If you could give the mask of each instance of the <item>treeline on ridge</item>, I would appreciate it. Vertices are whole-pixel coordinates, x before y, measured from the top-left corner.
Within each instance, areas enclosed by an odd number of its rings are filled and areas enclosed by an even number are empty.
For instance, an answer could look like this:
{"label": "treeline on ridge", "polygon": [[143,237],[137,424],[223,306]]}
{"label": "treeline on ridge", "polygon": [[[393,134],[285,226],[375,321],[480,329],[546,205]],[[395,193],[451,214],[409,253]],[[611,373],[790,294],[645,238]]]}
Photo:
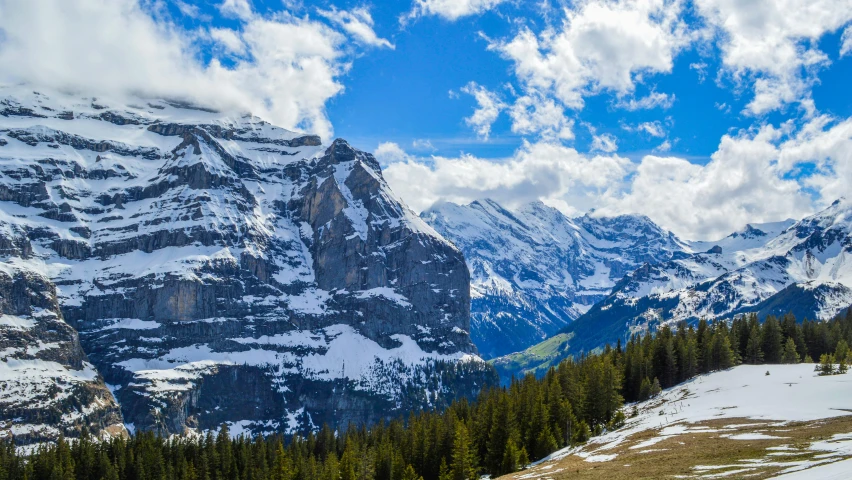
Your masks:
{"label": "treeline on ridge", "polygon": [[730,322],[700,322],[695,326],[662,327],[653,335],[633,336],[629,341],[577,359],[567,359],[538,379],[531,375],[513,380],[509,386],[484,390],[475,402],[456,401],[443,411],[412,412],[407,418],[369,427],[351,425],[339,435],[326,426],[305,437],[231,438],[226,425],[215,435],[209,432],[203,437],[162,438],[148,432],[98,443],[83,433],[79,439],[38,447],[28,457],[16,450],[12,441],[0,442],[0,480],[24,479],[29,480],[361,480],[460,480],[477,478],[485,472],[494,476],[512,472],[569,444],[581,444],[590,437],[618,427],[625,422],[624,403],[643,400],[696,375],[745,363],[795,363],[820,358],[847,362],[852,341],[852,310],[828,322],[805,321],[799,324],[793,316],[769,317],[761,324],[753,314]]}

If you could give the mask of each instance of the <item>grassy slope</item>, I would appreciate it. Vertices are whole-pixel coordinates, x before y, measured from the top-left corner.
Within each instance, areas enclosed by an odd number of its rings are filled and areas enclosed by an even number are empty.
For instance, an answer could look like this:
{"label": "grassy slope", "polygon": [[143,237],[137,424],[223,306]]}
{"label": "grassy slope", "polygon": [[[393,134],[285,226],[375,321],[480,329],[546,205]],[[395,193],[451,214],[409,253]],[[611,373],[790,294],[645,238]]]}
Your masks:
{"label": "grassy slope", "polygon": [[507,384],[513,375],[519,377],[531,373],[538,375],[544,374],[551,366],[555,366],[569,355],[570,340],[574,337],[572,333],[562,333],[554,336],[521,352],[515,353],[488,361],[497,369],[502,383]]}

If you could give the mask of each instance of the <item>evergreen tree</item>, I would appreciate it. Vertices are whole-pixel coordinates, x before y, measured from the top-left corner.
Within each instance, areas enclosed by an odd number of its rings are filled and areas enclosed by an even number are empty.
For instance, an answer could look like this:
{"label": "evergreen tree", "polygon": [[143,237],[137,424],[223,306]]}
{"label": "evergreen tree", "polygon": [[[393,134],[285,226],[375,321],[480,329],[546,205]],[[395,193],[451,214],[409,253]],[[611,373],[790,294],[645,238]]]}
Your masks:
{"label": "evergreen tree", "polygon": [[764,356],[765,363],[780,363],[782,359],[783,348],[782,341],[783,337],[779,323],[776,317],[769,315],[764,322],[762,334],[762,349]]}
{"label": "evergreen tree", "polygon": [[782,362],[786,364],[794,364],[799,362],[799,358],[795,342],[792,337],[787,339],[782,356]]}
{"label": "evergreen tree", "polygon": [[293,477],[292,467],[290,459],[287,453],[286,453],[280,440],[279,439],[276,446],[272,480],[291,480]]}
{"label": "evergreen tree", "polygon": [[583,420],[579,421],[574,433],[573,443],[578,444],[583,444],[591,438],[591,431],[587,423]]}
{"label": "evergreen tree", "polygon": [[834,368],[834,360],[833,355],[827,354],[822,354],[820,360],[820,375],[833,375],[835,371]]}
{"label": "evergreen tree", "polygon": [[761,337],[759,325],[753,325],[750,330],[745,353],[743,361],[750,364],[760,364],[763,360],[764,356],[761,344]]}
{"label": "evergreen tree", "polygon": [[448,466],[447,467],[446,459],[442,458],[439,473],[438,480],[454,480],[453,474]]}
{"label": "evergreen tree", "polygon": [[476,459],[472,447],[467,429],[463,423],[459,422],[456,427],[455,437],[453,444],[452,461],[450,468],[451,478],[454,480],[471,480],[478,479],[476,468]]}
{"label": "evergreen tree", "polygon": [[512,473],[518,470],[519,464],[519,452],[514,440],[508,439],[504,449],[504,453],[499,470],[496,471],[500,474]]}
{"label": "evergreen tree", "polygon": [[712,353],[713,370],[731,368],[734,364],[734,356],[729,339],[725,331],[719,331],[714,334]]}
{"label": "evergreen tree", "polygon": [[652,395],[652,384],[648,377],[644,377],[642,381],[639,393],[637,400],[642,401],[649,399]]}
{"label": "evergreen tree", "polygon": [[401,480],[423,480],[422,476],[418,475],[413,466],[409,464],[404,471],[401,477]]}
{"label": "evergreen tree", "polygon": [[659,380],[655,377],[652,383],[650,390],[650,397],[652,398],[657,396],[661,394],[662,390]]}
{"label": "evergreen tree", "polygon": [[530,463],[529,456],[526,449],[522,447],[518,455],[518,465],[519,469],[523,469],[527,467]]}
{"label": "evergreen tree", "polygon": [[684,359],[682,365],[682,376],[681,381],[691,378],[698,374],[698,351],[697,342],[694,333],[690,328],[686,339]]}
{"label": "evergreen tree", "polygon": [[834,354],[835,361],[839,363],[842,361],[845,363],[849,353],[849,348],[847,343],[844,339],[840,339],[837,344]]}

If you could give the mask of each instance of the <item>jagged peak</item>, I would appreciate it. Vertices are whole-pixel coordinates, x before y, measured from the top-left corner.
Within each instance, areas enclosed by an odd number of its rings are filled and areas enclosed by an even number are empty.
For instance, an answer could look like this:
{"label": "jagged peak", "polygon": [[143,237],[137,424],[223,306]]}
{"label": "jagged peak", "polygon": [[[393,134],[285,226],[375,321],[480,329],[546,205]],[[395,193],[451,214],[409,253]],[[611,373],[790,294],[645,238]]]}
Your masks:
{"label": "jagged peak", "polygon": [[323,155],[324,159],[332,164],[338,164],[355,161],[359,161],[367,165],[377,176],[381,177],[382,173],[381,167],[379,163],[372,154],[358,149],[354,147],[342,138],[336,138],[326,150]]}

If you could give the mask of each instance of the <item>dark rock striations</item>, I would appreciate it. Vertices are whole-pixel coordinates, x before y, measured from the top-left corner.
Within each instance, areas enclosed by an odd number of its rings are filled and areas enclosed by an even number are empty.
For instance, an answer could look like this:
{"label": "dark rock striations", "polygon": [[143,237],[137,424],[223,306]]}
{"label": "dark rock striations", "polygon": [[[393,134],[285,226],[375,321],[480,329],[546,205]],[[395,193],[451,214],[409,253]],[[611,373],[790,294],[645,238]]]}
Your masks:
{"label": "dark rock striations", "polygon": [[56,440],[61,435],[76,437],[83,428],[96,433],[102,438],[126,434],[119,408],[94,366],[88,362],[75,330],[63,321],[57,300],[55,287],[50,280],[27,264],[33,249],[21,230],[12,225],[0,223],[0,254],[4,260],[0,267],[0,438],[12,436],[18,444],[30,444]]}
{"label": "dark rock striations", "polygon": [[[63,96],[6,92],[10,116],[0,117],[0,137],[7,143],[0,152],[0,208],[4,219],[31,242],[32,257],[22,263],[41,266],[55,286],[64,319],[79,332],[83,349],[114,391],[128,427],[172,434],[191,428],[210,429],[229,421],[234,431],[294,433],[327,423],[344,426],[351,421],[377,421],[410,409],[439,406],[458,395],[471,394],[494,380],[493,371],[478,358],[469,336],[469,273],[461,253],[403,205],[387,187],[375,158],[339,140],[324,147],[316,136],[300,136],[248,116],[235,117],[174,103],[125,105]],[[15,239],[0,240],[0,250],[15,248]]]}

